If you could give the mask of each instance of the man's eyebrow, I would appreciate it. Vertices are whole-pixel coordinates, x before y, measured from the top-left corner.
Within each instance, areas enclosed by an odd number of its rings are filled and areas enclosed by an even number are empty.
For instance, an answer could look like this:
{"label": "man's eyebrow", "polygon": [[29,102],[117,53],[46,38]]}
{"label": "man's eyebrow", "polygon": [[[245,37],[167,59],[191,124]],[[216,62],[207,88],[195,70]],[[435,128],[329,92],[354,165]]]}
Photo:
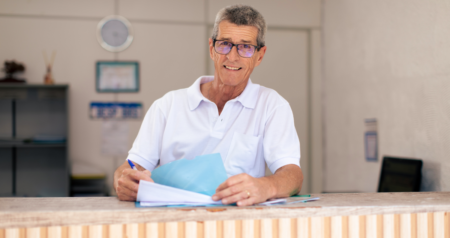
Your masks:
{"label": "man's eyebrow", "polygon": [[[253,42],[252,41],[241,39],[238,44],[241,43],[249,44]],[[231,42],[231,38],[223,37],[219,38],[221,39],[216,39],[219,40],[227,41]]]}

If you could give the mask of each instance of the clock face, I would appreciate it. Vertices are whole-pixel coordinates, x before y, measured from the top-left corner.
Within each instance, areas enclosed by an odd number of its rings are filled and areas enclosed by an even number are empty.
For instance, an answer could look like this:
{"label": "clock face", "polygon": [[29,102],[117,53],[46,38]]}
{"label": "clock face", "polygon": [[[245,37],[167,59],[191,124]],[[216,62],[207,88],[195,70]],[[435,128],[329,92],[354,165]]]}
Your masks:
{"label": "clock face", "polygon": [[133,37],[131,28],[131,24],[124,18],[120,16],[111,16],[105,18],[99,23],[98,28],[97,34],[99,42],[103,48],[109,51],[114,52],[118,52],[123,50],[127,48],[131,44]]}

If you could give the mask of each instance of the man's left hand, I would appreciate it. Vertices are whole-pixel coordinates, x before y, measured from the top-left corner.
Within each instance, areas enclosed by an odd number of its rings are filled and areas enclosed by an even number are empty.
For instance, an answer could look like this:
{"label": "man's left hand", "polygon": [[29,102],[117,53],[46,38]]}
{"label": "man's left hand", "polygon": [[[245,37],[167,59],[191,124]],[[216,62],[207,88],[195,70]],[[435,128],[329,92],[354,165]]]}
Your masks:
{"label": "man's left hand", "polygon": [[229,178],[216,189],[216,194],[211,198],[215,201],[222,200],[222,204],[228,204],[237,203],[238,206],[247,206],[263,202],[275,196],[276,192],[274,187],[271,182],[267,177],[255,178],[247,174],[243,173]]}

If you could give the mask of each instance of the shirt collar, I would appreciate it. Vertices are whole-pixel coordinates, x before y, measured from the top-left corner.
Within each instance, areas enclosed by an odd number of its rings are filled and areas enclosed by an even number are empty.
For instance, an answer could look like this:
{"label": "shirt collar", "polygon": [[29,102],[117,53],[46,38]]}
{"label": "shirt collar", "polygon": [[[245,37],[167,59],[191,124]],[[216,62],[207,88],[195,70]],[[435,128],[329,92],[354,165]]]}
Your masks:
{"label": "shirt collar", "polygon": [[[190,110],[196,109],[199,105],[201,101],[210,101],[204,97],[200,90],[200,85],[209,82],[215,78],[212,76],[202,76],[197,79],[187,90],[188,100]],[[252,109],[256,106],[256,102],[257,102],[260,85],[252,83],[250,78],[243,92],[236,98],[231,101],[238,101],[245,107]]]}

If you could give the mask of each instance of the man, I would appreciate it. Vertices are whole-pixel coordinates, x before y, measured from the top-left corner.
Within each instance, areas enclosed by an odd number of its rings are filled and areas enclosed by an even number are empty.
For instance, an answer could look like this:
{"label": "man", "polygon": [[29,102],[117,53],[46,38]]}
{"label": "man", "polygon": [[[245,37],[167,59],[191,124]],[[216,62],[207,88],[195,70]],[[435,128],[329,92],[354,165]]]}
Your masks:
{"label": "man", "polygon": [[[117,169],[114,176],[114,185],[120,200],[135,201],[140,180],[151,181],[150,172],[159,164],[163,165],[175,160],[184,158],[191,159],[201,154],[220,153],[229,178],[218,187],[212,199],[227,204],[237,203],[238,206],[245,206],[266,201],[271,198],[286,197],[300,192],[303,179],[302,171],[299,165],[300,155],[300,144],[294,125],[292,111],[287,101],[274,91],[251,82],[250,76],[254,68],[261,63],[267,48],[264,41],[266,26],[261,14],[249,6],[235,5],[223,9],[217,14],[212,37],[209,41],[210,58],[214,61],[215,70],[214,77],[209,76],[201,77],[189,88],[173,91],[155,101],[147,113],[128,157],[137,165],[138,171],[130,169],[126,162]],[[274,174],[265,178],[265,162]]]}

